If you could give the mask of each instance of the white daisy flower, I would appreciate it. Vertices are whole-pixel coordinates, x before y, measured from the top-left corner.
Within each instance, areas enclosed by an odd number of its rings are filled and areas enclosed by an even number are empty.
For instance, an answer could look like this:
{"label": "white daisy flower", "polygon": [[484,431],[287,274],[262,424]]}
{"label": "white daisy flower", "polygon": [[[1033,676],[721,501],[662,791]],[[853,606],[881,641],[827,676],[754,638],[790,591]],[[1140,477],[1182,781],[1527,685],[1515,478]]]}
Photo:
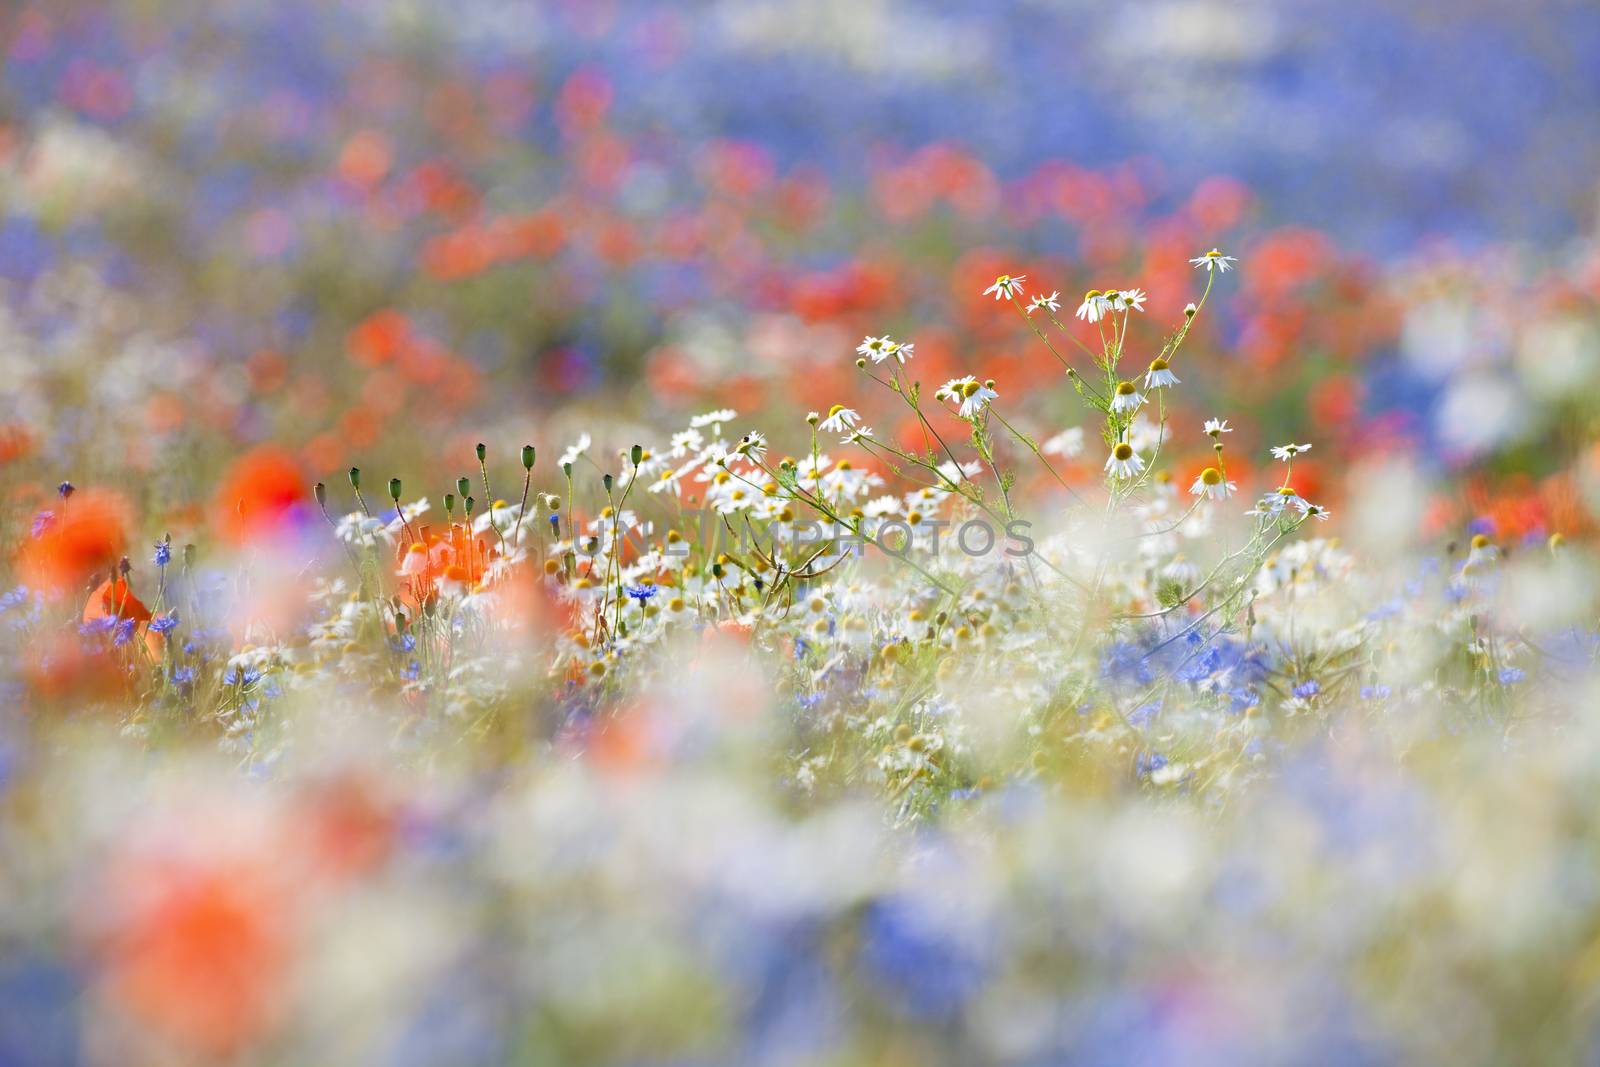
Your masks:
{"label": "white daisy flower", "polygon": [[1056,434],[1041,445],[1041,451],[1046,454],[1057,455],[1067,458],[1073,458],[1083,453],[1085,433],[1082,427],[1073,427]]}
{"label": "white daisy flower", "polygon": [[686,472],[685,468],[665,468],[658,475],[655,481],[648,486],[648,491],[652,493],[670,492],[676,494],[678,490],[678,483]]}
{"label": "white daisy flower", "polygon": [[754,459],[760,459],[765,453],[767,449],[767,443],[764,435],[757,431],[750,431],[743,436],[735,449],[736,453],[746,455]]}
{"label": "white daisy flower", "polygon": [[1214,248],[1208,252],[1189,260],[1194,266],[1210,271],[1227,272],[1236,261],[1236,257],[1224,256],[1218,249]]}
{"label": "white daisy flower", "polygon": [[855,348],[858,355],[871,358],[876,362],[881,361],[880,354],[887,338],[874,337],[869,335],[865,337],[863,342]]}
{"label": "white daisy flower", "polygon": [[558,468],[575,463],[582,456],[586,454],[592,444],[591,436],[587,433],[582,433],[575,443],[570,446],[558,457],[557,464]]}
{"label": "white daisy flower", "polygon": [[1132,446],[1126,442],[1121,442],[1114,447],[1105,465],[1105,470],[1114,477],[1120,479],[1131,479],[1143,470],[1145,465]]}
{"label": "white daisy flower", "polygon": [[860,416],[855,410],[836,404],[830,408],[828,416],[820,422],[819,428],[825,431],[837,433],[847,431],[859,421]]}
{"label": "white daisy flower", "polygon": [[1219,438],[1220,434],[1234,431],[1229,427],[1226,419],[1213,419],[1207,419],[1204,425],[1204,433],[1214,438]]}
{"label": "white daisy flower", "polygon": [[1013,298],[1021,292],[1020,283],[1025,281],[1025,276],[999,275],[991,286],[984,290],[983,295],[994,295],[996,300]]}
{"label": "white daisy flower", "polygon": [[964,480],[971,481],[984,470],[980,461],[970,461],[958,465],[953,461],[946,461],[938,466],[937,470],[946,483],[957,484]]}
{"label": "white daisy flower", "polygon": [[869,518],[878,518],[885,515],[897,513],[902,510],[902,504],[898,497],[890,495],[883,495],[875,498],[862,505],[862,513]]}
{"label": "white daisy flower", "polygon": [[1277,446],[1270,449],[1273,457],[1282,461],[1289,461],[1297,455],[1310,450],[1313,446],[1309,444],[1297,444],[1291,443],[1284,446]]}
{"label": "white daisy flower", "polygon": [[842,444],[851,444],[866,439],[872,438],[874,434],[872,428],[865,426],[859,426],[840,440]]}
{"label": "white daisy flower", "polygon": [[1036,310],[1044,308],[1052,312],[1060,311],[1059,291],[1053,291],[1047,296],[1040,295],[1035,297],[1027,304],[1027,312],[1030,314]]}
{"label": "white daisy flower", "polygon": [[914,343],[900,343],[884,338],[884,345],[881,355],[874,357],[875,362],[881,362],[888,358],[893,357],[902,365],[906,364],[914,355]]}
{"label": "white daisy flower", "polygon": [[1118,412],[1133,412],[1143,403],[1145,399],[1132,382],[1124,381],[1118,385],[1111,402],[1111,410]]}
{"label": "white daisy flower", "polygon": [[958,410],[959,416],[965,419],[974,418],[998,393],[993,387],[993,380],[981,383],[971,375],[962,378],[950,380],[936,392],[936,398],[950,401],[959,405]]}
{"label": "white daisy flower", "polygon": [[1118,310],[1129,310],[1144,311],[1144,303],[1149,295],[1142,289],[1134,288],[1135,289],[1118,291],[1115,300]]}
{"label": "white daisy flower", "polygon": [[1238,490],[1236,484],[1226,480],[1219,468],[1207,466],[1191,485],[1190,494],[1214,500],[1225,500]]}
{"label": "white daisy flower", "polygon": [[1301,498],[1295,497],[1294,505],[1303,517],[1310,518],[1316,518],[1326,522],[1330,517],[1330,512],[1323,506],[1308,502]]}
{"label": "white daisy flower", "polygon": [[713,435],[719,435],[723,424],[728,423],[738,415],[734,409],[720,409],[694,417],[689,425],[693,429],[710,428]]}
{"label": "white daisy flower", "polygon": [[673,459],[680,459],[700,449],[704,443],[703,436],[694,428],[671,435],[668,456]]}
{"label": "white daisy flower", "polygon": [[1291,507],[1299,509],[1306,503],[1292,487],[1284,486],[1260,498],[1255,506],[1247,514],[1260,517],[1276,517]]}
{"label": "white daisy flower", "polygon": [[1479,568],[1494,561],[1498,556],[1498,549],[1485,534],[1479,533],[1474,535],[1470,543],[1468,558],[1465,565],[1466,569]]}
{"label": "white daisy flower", "polygon": [[1111,303],[1105,294],[1098,290],[1090,290],[1085,295],[1075,313],[1078,318],[1090,323],[1097,323],[1111,308]]}
{"label": "white daisy flower", "polygon": [[1179,384],[1180,380],[1170,369],[1168,361],[1163,358],[1158,358],[1150,364],[1144,383],[1146,390]]}

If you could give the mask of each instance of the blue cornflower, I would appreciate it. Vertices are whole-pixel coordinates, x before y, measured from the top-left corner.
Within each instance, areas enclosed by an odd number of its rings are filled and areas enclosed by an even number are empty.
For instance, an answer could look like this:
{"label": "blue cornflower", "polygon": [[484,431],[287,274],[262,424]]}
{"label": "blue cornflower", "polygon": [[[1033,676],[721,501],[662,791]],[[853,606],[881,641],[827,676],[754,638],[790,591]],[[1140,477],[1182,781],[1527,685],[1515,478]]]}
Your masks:
{"label": "blue cornflower", "polygon": [[1128,720],[1131,725],[1142,728],[1152,723],[1162,709],[1162,700],[1158,699],[1139,707],[1128,715]]}
{"label": "blue cornflower", "polygon": [[196,676],[196,671],[194,667],[190,666],[183,666],[174,670],[172,674],[172,680],[175,684],[182,685],[187,685],[193,682]]}
{"label": "blue cornflower", "polygon": [[30,594],[26,587],[20,585],[0,597],[0,613],[4,613],[28,601]]}
{"label": "blue cornflower", "polygon": [[417,680],[420,676],[421,669],[419,661],[412,659],[402,671],[402,676],[405,680],[412,681]]}
{"label": "blue cornflower", "polygon": [[249,687],[259,681],[262,675],[258,669],[247,669],[241,672],[238,668],[232,668],[224,675],[224,685],[239,685],[243,687]]}
{"label": "blue cornflower", "polygon": [[1525,679],[1526,675],[1524,669],[1513,667],[1509,667],[1501,670],[1498,675],[1500,683],[1507,686],[1517,684]]}
{"label": "blue cornflower", "polygon": [[560,518],[559,514],[551,514],[548,518],[555,536],[559,537],[560,533]]}
{"label": "blue cornflower", "polygon": [[47,510],[38,513],[31,522],[31,536],[37,540],[51,525],[55,519],[55,513]]}
{"label": "blue cornflower", "polygon": [[1309,699],[1320,692],[1320,683],[1314,679],[1312,679],[1295,686],[1292,691],[1294,697],[1304,700]]}
{"label": "blue cornflower", "polygon": [[177,611],[168,611],[165,615],[154,617],[149,623],[149,629],[153,632],[161,634],[168,633],[178,625],[180,620]]}
{"label": "blue cornflower", "polygon": [[1364,685],[1359,692],[1362,700],[1378,700],[1387,699],[1391,693],[1391,687],[1383,684]]}
{"label": "blue cornflower", "polygon": [[1136,760],[1136,772],[1141,777],[1146,777],[1168,765],[1169,761],[1167,757],[1160,753],[1141,753]]}
{"label": "blue cornflower", "polygon": [[62,481],[57,487],[58,495],[63,499],[69,498],[75,491],[75,486],[69,481]]}
{"label": "blue cornflower", "polygon": [[161,568],[167,567],[171,560],[171,547],[170,542],[164,540],[155,544],[155,549],[153,559],[154,565]]}
{"label": "blue cornflower", "polygon": [[79,627],[80,635],[91,636],[110,632],[117,623],[117,617],[110,615],[104,615],[83,623]]}
{"label": "blue cornflower", "polygon": [[121,620],[116,623],[113,645],[119,647],[128,643],[131,639],[137,623],[135,619],[130,618]]}
{"label": "blue cornflower", "polygon": [[656,595],[658,591],[656,587],[644,585],[635,585],[626,588],[626,592],[629,597],[643,604]]}

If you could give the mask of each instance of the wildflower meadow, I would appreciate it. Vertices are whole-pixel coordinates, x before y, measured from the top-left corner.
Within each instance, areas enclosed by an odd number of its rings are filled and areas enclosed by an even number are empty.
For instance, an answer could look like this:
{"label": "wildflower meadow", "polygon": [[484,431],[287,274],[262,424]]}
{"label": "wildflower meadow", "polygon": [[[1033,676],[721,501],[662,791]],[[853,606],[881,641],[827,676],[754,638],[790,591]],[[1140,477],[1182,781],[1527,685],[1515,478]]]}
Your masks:
{"label": "wildflower meadow", "polygon": [[1581,2],[1123,4],[522,2],[17,0],[0,26],[0,1064],[795,1067],[1165,1064],[1568,1064],[1600,1060],[1600,224],[1600,20]]}

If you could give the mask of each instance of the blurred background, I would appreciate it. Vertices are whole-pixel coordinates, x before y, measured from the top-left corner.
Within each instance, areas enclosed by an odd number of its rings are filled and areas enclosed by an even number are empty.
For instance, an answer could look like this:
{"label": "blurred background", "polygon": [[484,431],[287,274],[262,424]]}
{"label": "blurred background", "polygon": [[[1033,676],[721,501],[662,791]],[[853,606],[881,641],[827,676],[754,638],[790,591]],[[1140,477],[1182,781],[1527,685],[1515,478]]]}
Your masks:
{"label": "blurred background", "polygon": [[[1572,408],[1600,364],[1595,334],[1600,8],[1583,0],[1155,0],[1125,3],[856,0],[849,2],[515,2],[54,0],[7,5],[0,104],[0,452],[14,486],[139,470],[176,526],[203,503],[205,478],[242,449],[276,440],[312,480],[351,465],[446,479],[480,438],[558,450],[582,429],[611,447],[708,405],[729,405],[791,448],[804,409],[863,400],[851,356],[860,335],[888,332],[917,344],[919,377],[993,376],[1028,428],[1048,436],[1079,421],[1053,361],[1010,310],[979,295],[1002,269],[1069,296],[1109,285],[1148,287],[1151,342],[1200,289],[1185,259],[1217,244],[1243,260],[1199,330],[1180,420],[1231,415],[1248,451],[1295,436],[1318,441],[1307,490],[1335,493],[1328,467],[1399,447],[1464,476],[1440,515],[1488,514],[1513,533],[1572,527],[1584,421]],[[898,415],[867,406],[864,416],[892,434]]]}

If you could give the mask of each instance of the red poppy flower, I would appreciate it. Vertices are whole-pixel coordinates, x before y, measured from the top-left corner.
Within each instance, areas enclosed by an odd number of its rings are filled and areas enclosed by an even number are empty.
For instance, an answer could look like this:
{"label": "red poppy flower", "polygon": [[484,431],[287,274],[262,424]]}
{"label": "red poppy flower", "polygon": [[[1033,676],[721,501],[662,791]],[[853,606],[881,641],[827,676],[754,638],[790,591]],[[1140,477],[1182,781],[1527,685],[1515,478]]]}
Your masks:
{"label": "red poppy flower", "polygon": [[86,489],[75,492],[69,499],[62,500],[35,521],[35,534],[23,542],[16,559],[17,574],[23,585],[53,599],[81,588],[92,575],[109,570],[123,554],[128,540],[129,506],[121,495],[101,490]]}
{"label": "red poppy flower", "polygon": [[276,446],[262,446],[236,461],[224,478],[214,501],[214,523],[225,538],[236,545],[279,536],[286,532],[306,506],[307,482],[298,464],[289,452]]}

